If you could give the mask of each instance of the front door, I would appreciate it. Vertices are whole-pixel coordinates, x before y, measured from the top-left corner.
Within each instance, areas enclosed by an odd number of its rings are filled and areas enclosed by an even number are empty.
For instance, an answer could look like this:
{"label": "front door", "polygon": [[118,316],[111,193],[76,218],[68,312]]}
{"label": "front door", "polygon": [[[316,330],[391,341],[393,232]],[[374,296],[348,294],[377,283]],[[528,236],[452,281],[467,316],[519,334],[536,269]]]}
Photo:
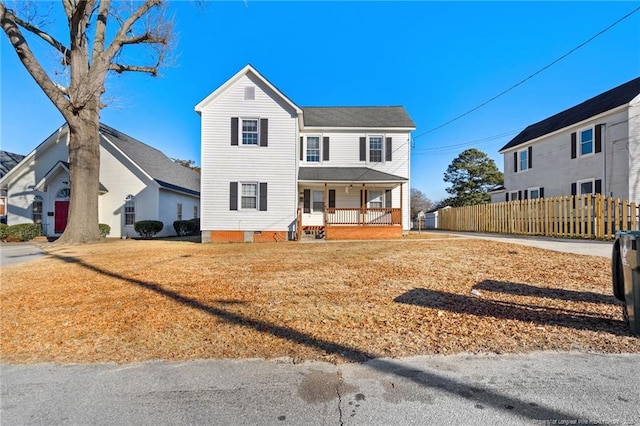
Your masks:
{"label": "front door", "polygon": [[67,223],[69,203],[69,201],[55,201],[55,220],[54,233],[62,233],[66,227]]}

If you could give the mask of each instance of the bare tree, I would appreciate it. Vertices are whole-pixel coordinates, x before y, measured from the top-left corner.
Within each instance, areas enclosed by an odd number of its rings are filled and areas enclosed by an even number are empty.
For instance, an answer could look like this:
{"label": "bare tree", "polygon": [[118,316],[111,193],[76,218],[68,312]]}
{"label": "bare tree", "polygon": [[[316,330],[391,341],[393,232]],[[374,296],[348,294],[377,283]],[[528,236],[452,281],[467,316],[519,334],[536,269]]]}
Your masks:
{"label": "bare tree", "polygon": [[[59,242],[63,244],[74,244],[97,241],[101,238],[98,226],[99,156],[99,133],[100,111],[105,105],[100,101],[105,89],[105,79],[110,72],[140,72],[156,76],[160,65],[165,61],[172,29],[172,21],[164,17],[164,2],[160,0],[148,0],[139,2],[102,0],[61,0],[68,25],[68,40],[67,44],[46,31],[44,26],[37,22],[37,2],[15,2],[19,10],[7,8],[5,2],[0,0],[0,24],[25,68],[63,116],[69,126],[70,199],[68,224]],[[42,61],[38,60],[31,49],[25,35],[44,43],[56,52],[66,73],[66,81],[58,82],[55,72],[46,72]],[[141,64],[128,62],[132,56],[126,50],[131,46],[145,47],[150,51],[149,62]]]}
{"label": "bare tree", "polygon": [[426,212],[432,208],[433,208],[434,204],[423,192],[415,188],[411,188],[410,194],[410,198],[411,218],[414,219],[416,218],[419,212]]}

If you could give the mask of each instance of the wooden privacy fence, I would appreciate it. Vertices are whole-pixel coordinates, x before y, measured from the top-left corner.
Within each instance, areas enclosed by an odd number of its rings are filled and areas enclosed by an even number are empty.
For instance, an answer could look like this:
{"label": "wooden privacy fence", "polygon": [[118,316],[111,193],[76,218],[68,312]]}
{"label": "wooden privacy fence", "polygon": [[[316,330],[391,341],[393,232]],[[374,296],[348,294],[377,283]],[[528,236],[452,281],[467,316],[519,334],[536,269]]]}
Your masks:
{"label": "wooden privacy fence", "polygon": [[438,229],[461,231],[467,231],[567,237],[609,239],[614,237],[617,231],[640,230],[640,205],[623,200],[597,195],[591,195],[544,198],[478,205],[454,208],[438,209]]}

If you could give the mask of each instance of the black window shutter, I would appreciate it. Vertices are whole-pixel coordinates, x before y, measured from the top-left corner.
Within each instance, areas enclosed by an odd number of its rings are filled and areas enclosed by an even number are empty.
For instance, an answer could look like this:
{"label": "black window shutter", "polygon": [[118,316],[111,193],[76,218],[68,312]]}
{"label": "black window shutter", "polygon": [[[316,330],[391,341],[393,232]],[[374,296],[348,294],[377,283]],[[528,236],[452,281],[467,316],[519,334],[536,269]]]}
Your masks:
{"label": "black window shutter", "polygon": [[366,137],[360,137],[359,142],[360,140],[360,161],[366,161]]}
{"label": "black window shutter", "polygon": [[260,146],[264,147],[268,146],[268,119],[264,118],[266,119],[260,119]]}
{"label": "black window shutter", "polygon": [[299,141],[300,147],[300,161],[303,161],[304,159],[304,139],[301,135],[300,138],[300,143]]}
{"label": "black window shutter", "polygon": [[571,135],[571,159],[575,159],[577,156],[577,136],[576,132],[573,132]]}
{"label": "black window shutter", "polygon": [[529,190],[525,190],[523,196],[524,194],[524,200],[527,200],[528,198],[528,196]]}
{"label": "black window shutter", "polygon": [[392,139],[391,137],[387,137],[385,142],[386,150],[385,161],[392,161],[392,150],[393,152],[392,145]]}
{"label": "black window shutter", "polygon": [[596,181],[595,179],[595,193],[598,194],[602,194],[602,181],[601,179],[597,179]]}
{"label": "black window shutter", "polygon": [[573,183],[571,183],[571,195],[573,196],[577,195],[577,183],[575,182]]}
{"label": "black window shutter", "polygon": [[509,195],[508,191],[505,195],[505,201],[508,202],[509,200]]}
{"label": "black window shutter", "polygon": [[544,187],[540,187],[539,192],[539,196],[540,198],[544,198]]}
{"label": "black window shutter", "polygon": [[385,207],[387,208],[391,208],[392,206],[392,190],[385,190]]}
{"label": "black window shutter", "polygon": [[517,173],[518,169],[518,153],[516,152],[515,151],[513,156],[514,160],[514,170],[513,168],[514,173]]}
{"label": "black window shutter", "polygon": [[330,189],[329,192],[329,201],[328,199],[329,204],[328,208],[335,208],[336,204],[335,205],[336,197],[336,193],[335,189]]}
{"label": "black window shutter", "polygon": [[518,192],[518,200],[522,200],[522,192],[520,189]]}
{"label": "black window shutter", "polygon": [[603,125],[599,124],[595,126],[595,153],[598,153],[602,151],[602,131]]}
{"label": "black window shutter", "polygon": [[323,161],[329,161],[330,156],[329,155],[329,144],[330,140],[329,137],[325,137],[327,136],[323,137]]}
{"label": "black window shutter", "polygon": [[263,183],[259,183],[259,211],[267,211],[267,183],[261,182]]}
{"label": "black window shutter", "polygon": [[303,212],[306,213],[310,213],[311,209],[310,201],[311,197],[311,192],[308,188],[303,191]]}
{"label": "black window shutter", "polygon": [[529,147],[528,148],[528,168],[532,168],[532,146],[531,146]]}
{"label": "black window shutter", "polygon": [[237,146],[238,144],[238,127],[239,119],[236,117],[231,117],[231,145],[233,146]]}
{"label": "black window shutter", "polygon": [[230,182],[230,210],[238,210],[238,182]]}

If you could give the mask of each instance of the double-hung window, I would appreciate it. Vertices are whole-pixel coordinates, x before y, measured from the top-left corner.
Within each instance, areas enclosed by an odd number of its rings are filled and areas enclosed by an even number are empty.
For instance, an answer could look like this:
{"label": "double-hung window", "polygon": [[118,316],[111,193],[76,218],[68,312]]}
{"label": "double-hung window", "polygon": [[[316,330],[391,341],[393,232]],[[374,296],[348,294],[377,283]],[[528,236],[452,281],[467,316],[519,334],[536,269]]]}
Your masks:
{"label": "double-hung window", "polygon": [[383,136],[369,136],[369,162],[383,162]]}
{"label": "double-hung window", "polygon": [[312,208],[313,212],[323,212],[324,210],[324,192],[322,191],[313,191],[312,194],[313,199],[312,200]]}
{"label": "double-hung window", "polygon": [[43,201],[42,197],[40,195],[36,195],[33,202],[32,207],[32,216],[33,222],[37,224],[41,224],[42,223]]}
{"label": "double-hung window", "polygon": [[529,162],[528,157],[528,150],[523,150],[518,153],[519,162],[519,170],[522,171],[527,170]]}
{"label": "double-hung window", "polygon": [[369,196],[369,208],[383,208],[384,206],[384,192],[382,191],[370,191],[368,192]]}
{"label": "double-hung window", "polygon": [[594,153],[593,152],[593,130],[594,129],[590,128],[579,132],[580,150],[580,155],[582,156]]}
{"label": "double-hung window", "polygon": [[539,187],[537,188],[532,188],[528,189],[528,198],[531,199],[535,199],[540,198],[540,189]]}
{"label": "double-hung window", "polygon": [[242,145],[258,145],[259,138],[258,123],[258,119],[242,119]]}
{"label": "double-hung window", "polygon": [[307,136],[307,141],[306,162],[320,162],[320,136]]}
{"label": "double-hung window", "polygon": [[242,183],[241,186],[241,209],[257,209],[257,202],[258,192],[256,183]]}
{"label": "double-hung window", "polygon": [[132,195],[128,195],[125,200],[124,211],[125,225],[135,225],[135,199]]}
{"label": "double-hung window", "polygon": [[592,180],[587,180],[583,181],[579,181],[578,184],[578,188],[579,192],[578,195],[592,195],[594,192],[594,181]]}

